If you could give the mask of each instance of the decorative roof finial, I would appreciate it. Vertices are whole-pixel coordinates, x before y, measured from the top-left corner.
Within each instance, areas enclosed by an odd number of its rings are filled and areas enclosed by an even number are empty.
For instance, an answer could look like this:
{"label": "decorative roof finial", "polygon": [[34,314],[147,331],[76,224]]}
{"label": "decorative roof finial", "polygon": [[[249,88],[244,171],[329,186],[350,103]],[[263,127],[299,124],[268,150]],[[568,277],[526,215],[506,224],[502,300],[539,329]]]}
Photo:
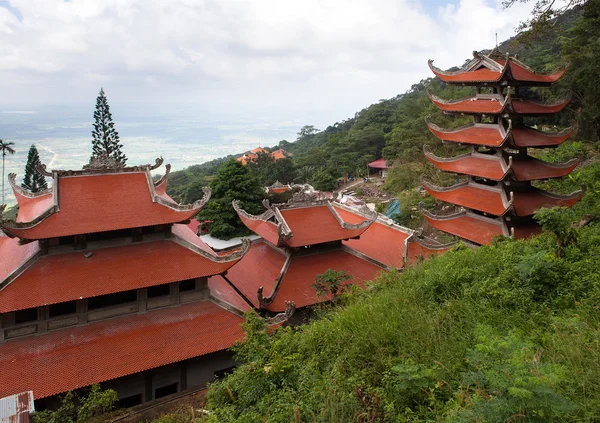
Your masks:
{"label": "decorative roof finial", "polygon": [[97,156],[92,157],[89,164],[83,166],[83,170],[91,170],[95,171],[110,170],[120,169],[126,167],[116,160],[105,153],[102,153]]}

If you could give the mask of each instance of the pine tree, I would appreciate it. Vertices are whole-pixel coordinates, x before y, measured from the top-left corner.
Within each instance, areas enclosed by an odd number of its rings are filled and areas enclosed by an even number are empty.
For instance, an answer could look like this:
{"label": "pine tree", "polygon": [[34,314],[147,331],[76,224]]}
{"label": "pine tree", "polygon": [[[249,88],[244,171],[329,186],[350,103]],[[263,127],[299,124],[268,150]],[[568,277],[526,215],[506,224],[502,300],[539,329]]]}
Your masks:
{"label": "pine tree", "polygon": [[123,146],[120,142],[119,134],[115,129],[106,96],[102,88],[97,98],[96,107],[94,114],[94,129],[92,132],[93,137],[92,142],[92,146],[93,150],[91,158],[92,159],[104,154],[114,159],[123,166],[127,161],[127,157],[122,153],[121,149]]}
{"label": "pine tree", "polygon": [[44,175],[37,171],[36,167],[41,164],[41,162],[38,151],[35,145],[31,145],[28,155],[23,183],[21,184],[22,188],[26,189],[34,193],[47,189],[47,183]]}
{"label": "pine tree", "polygon": [[246,166],[233,159],[222,165],[211,183],[212,195],[211,199],[205,207],[200,211],[199,216],[201,220],[212,220],[210,235],[222,239],[229,239],[233,237],[249,234],[248,230],[240,220],[231,204],[233,200],[239,200],[241,208],[252,214],[259,214],[262,210],[261,202],[264,197],[264,190],[257,176],[253,175]]}

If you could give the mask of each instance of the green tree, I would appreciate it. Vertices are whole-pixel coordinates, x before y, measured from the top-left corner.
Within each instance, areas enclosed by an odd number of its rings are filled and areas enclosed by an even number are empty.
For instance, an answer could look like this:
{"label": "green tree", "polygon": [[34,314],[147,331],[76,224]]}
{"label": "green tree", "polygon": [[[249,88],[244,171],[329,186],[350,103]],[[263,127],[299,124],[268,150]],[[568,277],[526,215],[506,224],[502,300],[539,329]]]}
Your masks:
{"label": "green tree", "polygon": [[5,176],[4,178],[5,170],[5,159],[7,154],[14,154],[15,150],[11,147],[15,144],[12,142],[6,142],[0,139],[0,150],[2,153],[2,203],[0,204],[5,204]]}
{"label": "green tree", "polygon": [[92,385],[91,389],[86,396],[80,397],[70,391],[65,394],[61,397],[61,406],[55,410],[46,410],[34,413],[33,418],[34,423],[83,423],[88,421],[92,418],[108,412],[114,409],[117,398],[117,392],[111,389],[101,390],[100,385]]}
{"label": "green tree", "polygon": [[127,157],[122,153],[121,149],[123,146],[120,142],[119,133],[115,130],[113,120],[104,90],[103,91],[102,87],[97,98],[96,107],[94,114],[94,129],[92,132],[93,137],[92,142],[92,154],[91,159],[98,157],[103,154],[107,155],[115,160],[120,164],[125,165],[127,161]]}
{"label": "green tree", "polygon": [[600,74],[600,0],[590,0],[583,6],[583,13],[577,24],[570,32],[571,37],[564,38],[562,52],[566,60],[570,64],[569,69],[565,76],[573,94],[575,106],[579,105],[581,109],[579,135],[586,139],[596,140],[600,139],[600,86],[597,81]]}
{"label": "green tree", "polygon": [[307,183],[311,180],[315,170],[313,166],[312,166],[307,165],[302,167],[297,170],[297,176],[296,180],[300,182],[301,183]]}
{"label": "green tree", "polygon": [[323,191],[332,191],[335,189],[337,181],[335,177],[331,175],[328,171],[324,170],[320,170],[315,172],[311,180],[311,183],[316,190]]}
{"label": "green tree", "polygon": [[332,295],[334,298],[350,286],[344,283],[352,279],[352,277],[348,272],[329,269],[325,273],[317,275],[315,282],[312,286],[316,290],[317,295],[322,296]]}
{"label": "green tree", "polygon": [[37,166],[42,165],[36,145],[32,144],[29,151],[26,165],[23,183],[21,184],[22,188],[26,189],[34,193],[47,189],[47,182],[44,175],[37,170]]}
{"label": "green tree", "polygon": [[242,208],[252,214],[259,214],[262,208],[261,201],[264,197],[265,193],[259,179],[238,161],[231,159],[221,166],[211,184],[212,198],[199,214],[199,219],[212,221],[210,234],[218,238],[228,239],[250,233],[239,219],[231,204],[233,200],[239,200]]}

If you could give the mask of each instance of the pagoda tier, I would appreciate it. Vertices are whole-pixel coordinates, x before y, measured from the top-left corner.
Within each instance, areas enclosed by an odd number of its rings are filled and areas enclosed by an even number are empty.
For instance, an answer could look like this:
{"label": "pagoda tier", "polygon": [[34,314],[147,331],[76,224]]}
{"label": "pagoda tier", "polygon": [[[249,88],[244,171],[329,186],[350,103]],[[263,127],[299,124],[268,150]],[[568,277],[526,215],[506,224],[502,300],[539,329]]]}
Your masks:
{"label": "pagoda tier", "polygon": [[549,133],[540,131],[527,127],[522,127],[514,128],[510,119],[506,130],[501,124],[476,123],[455,129],[443,129],[426,119],[426,123],[430,131],[440,140],[462,144],[479,145],[492,148],[502,147],[506,145],[518,148],[544,148],[555,147],[561,144],[576,132],[576,128],[567,128],[559,132]]}
{"label": "pagoda tier", "polygon": [[3,221],[1,227],[7,235],[27,240],[35,240],[160,225],[170,224],[187,221],[196,214],[210,198],[210,190],[206,189],[203,199],[188,205],[177,204],[166,193],[167,175],[154,183],[150,171],[161,165],[163,160],[158,158],[156,164],[126,168],[115,165],[111,167],[95,167],[100,165],[93,162],[81,171],[54,171],[45,174],[52,176],[53,186],[51,190],[33,194],[22,189],[15,182],[16,175],[10,174],[9,178],[19,206],[19,211],[15,221]]}
{"label": "pagoda tier", "polygon": [[492,186],[482,184],[471,181],[454,185],[450,187],[440,187],[421,181],[422,185],[428,193],[436,199],[495,216],[503,216],[514,208],[514,215],[523,217],[533,215],[535,211],[543,207],[571,206],[581,199],[583,195],[583,190],[564,196],[556,195],[533,187],[527,184],[515,191],[507,191],[503,184]]}
{"label": "pagoda tier", "polygon": [[[532,181],[567,176],[579,163],[574,160],[564,164],[552,164],[528,156],[528,148],[544,148],[557,147],[576,132],[576,128],[569,128],[553,133],[538,130],[524,125],[523,118],[529,116],[546,116],[560,112],[569,102],[568,98],[546,104],[519,97],[522,87],[548,86],[560,78],[564,71],[549,75],[540,75],[513,57],[503,55],[496,49],[488,55],[474,53],[474,59],[457,72],[444,72],[429,63],[433,72],[446,83],[475,86],[477,95],[453,101],[443,100],[430,93],[430,97],[436,106],[447,114],[473,114],[473,124],[451,130],[443,129],[427,120],[427,125],[432,133],[441,140],[472,146],[472,152],[451,158],[440,158],[425,150],[425,157],[440,170],[469,176],[469,181],[448,187],[438,187],[422,181],[423,188],[434,198],[467,209],[449,216],[436,216],[424,210],[420,210],[425,218],[433,227],[478,244],[488,244],[494,236],[512,236],[518,238],[525,238],[539,232],[540,228],[532,218],[539,208],[560,206],[569,207],[581,199],[584,191],[578,191],[566,196],[560,196],[538,189],[531,185]],[[496,185],[488,185],[481,182],[496,181]],[[482,123],[485,118],[493,123]],[[477,147],[484,147],[481,153]]]}
{"label": "pagoda tier", "polygon": [[240,249],[224,254],[215,253],[185,225],[174,225],[170,239],[165,239],[164,234],[158,234],[144,242],[125,244],[117,242],[112,245],[104,240],[101,248],[42,255],[38,242],[18,246],[16,240],[5,237],[0,238],[0,256],[2,260],[0,267],[0,314],[12,311],[81,299],[184,280],[210,276],[224,273],[240,260],[250,247],[246,241]]}
{"label": "pagoda tier", "polygon": [[428,151],[425,145],[424,152],[426,159],[439,169],[443,171],[472,176],[489,180],[500,181],[508,178],[510,173],[518,181],[527,181],[557,178],[565,176],[572,172],[580,162],[576,158],[563,164],[555,164],[542,161],[527,155],[515,154],[517,155],[507,154],[508,162],[499,150],[495,153],[479,153],[473,148],[472,152],[449,158],[441,158]]}
{"label": "pagoda tier", "polygon": [[465,85],[492,86],[548,86],[557,81],[562,77],[567,69],[562,69],[552,74],[539,74],[515,58],[507,55],[503,58],[496,50],[489,55],[473,52],[474,58],[461,69],[457,71],[444,71],[432,65],[434,60],[429,60],[428,64],[433,73],[443,81],[450,84]]}
{"label": "pagoda tier", "polygon": [[510,93],[505,97],[501,94],[480,94],[458,100],[450,101],[444,100],[428,92],[429,97],[438,108],[448,114],[476,114],[512,116],[512,115],[527,116],[541,116],[560,112],[570,101],[570,97],[565,98],[553,103],[542,103],[534,101],[530,99],[514,98]]}
{"label": "pagoda tier", "polygon": [[265,212],[258,216],[252,216],[239,207],[239,202],[234,201],[233,206],[241,220],[248,228],[276,246],[301,247],[329,242],[345,240],[358,237],[370,227],[376,216],[367,217],[358,223],[351,223],[346,221],[339,215],[334,206],[330,203],[309,207],[299,207],[284,209],[276,207],[269,207]]}

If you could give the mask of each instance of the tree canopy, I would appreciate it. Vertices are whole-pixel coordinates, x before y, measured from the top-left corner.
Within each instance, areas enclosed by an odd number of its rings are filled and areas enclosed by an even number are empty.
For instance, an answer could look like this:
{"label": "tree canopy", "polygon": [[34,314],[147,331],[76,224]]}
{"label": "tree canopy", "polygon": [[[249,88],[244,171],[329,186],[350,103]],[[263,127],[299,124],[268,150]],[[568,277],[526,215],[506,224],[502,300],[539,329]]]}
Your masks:
{"label": "tree canopy", "polygon": [[39,152],[34,144],[32,144],[28,153],[27,162],[26,161],[23,183],[21,184],[22,188],[26,189],[34,193],[47,189],[47,182],[44,175],[37,170],[37,166],[41,165],[41,161],[39,156]]}
{"label": "tree canopy", "polygon": [[218,238],[225,239],[248,234],[250,233],[240,220],[232,206],[232,200],[239,200],[242,208],[252,214],[261,214],[261,202],[265,194],[264,190],[257,176],[238,161],[231,159],[220,167],[211,184],[212,194],[211,200],[207,204],[199,213],[199,219],[212,221],[210,234]]}
{"label": "tree canopy", "polygon": [[101,155],[106,155],[112,158],[122,165],[126,165],[127,158],[121,150],[123,146],[120,142],[119,135],[115,128],[107,98],[102,87],[96,100],[96,107],[94,113],[94,121],[92,135],[92,154],[90,160]]}

